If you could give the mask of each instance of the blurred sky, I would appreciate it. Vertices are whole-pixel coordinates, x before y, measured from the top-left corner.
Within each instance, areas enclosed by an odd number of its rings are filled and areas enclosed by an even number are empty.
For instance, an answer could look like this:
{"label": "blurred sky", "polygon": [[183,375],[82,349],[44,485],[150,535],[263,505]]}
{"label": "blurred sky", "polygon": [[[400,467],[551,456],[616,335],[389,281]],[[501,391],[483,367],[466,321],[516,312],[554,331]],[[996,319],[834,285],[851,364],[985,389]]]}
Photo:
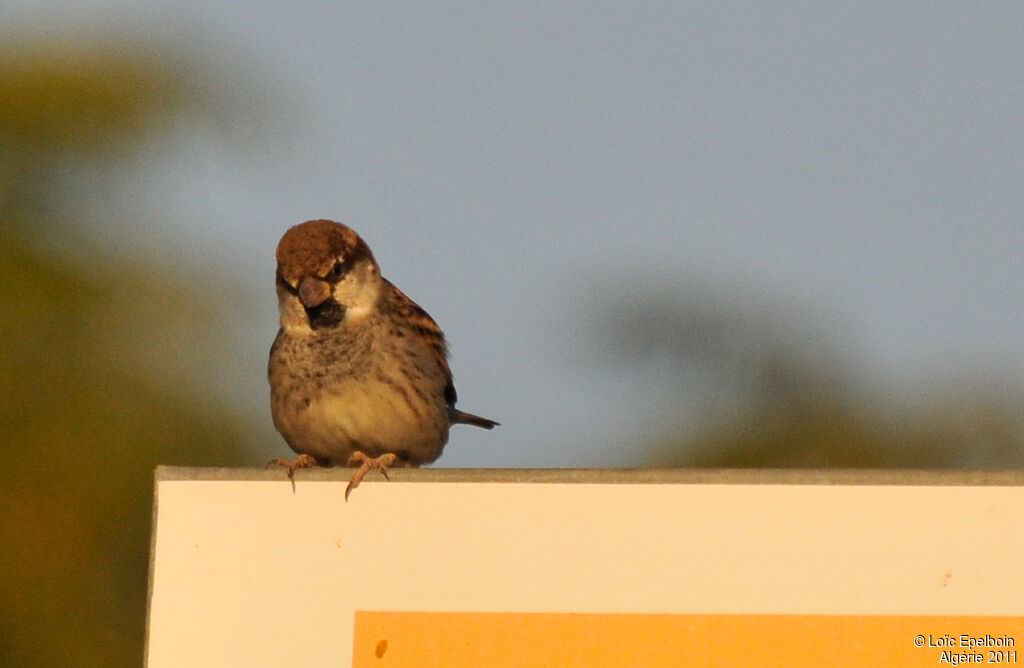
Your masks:
{"label": "blurred sky", "polygon": [[851,366],[879,386],[902,388],[977,369],[1024,374],[1024,5],[1017,3],[544,3],[445,3],[428,7],[391,3],[78,0],[67,4],[5,0],[0,7],[2,39],[77,36],[116,42],[122,38],[165,45],[211,65],[225,91],[255,110],[238,116],[226,138],[220,128],[181,128],[171,144],[108,179],[92,213],[104,243],[131,250],[138,243],[177,266],[225,270],[239,284],[224,324],[237,326],[237,354],[208,389],[227,395],[256,426],[254,463],[288,451],[270,424],[264,363],[277,326],[273,284],[275,243],[288,226],[316,216],[344,220],[367,239],[386,275],[430,312],[449,335],[461,407],[502,421],[497,431],[456,428],[439,466],[612,466],[635,460],[629,453],[676,408],[666,370],[604,363],[595,349],[607,312],[653,291],[702,285],[763,307],[806,314],[841,345]]}

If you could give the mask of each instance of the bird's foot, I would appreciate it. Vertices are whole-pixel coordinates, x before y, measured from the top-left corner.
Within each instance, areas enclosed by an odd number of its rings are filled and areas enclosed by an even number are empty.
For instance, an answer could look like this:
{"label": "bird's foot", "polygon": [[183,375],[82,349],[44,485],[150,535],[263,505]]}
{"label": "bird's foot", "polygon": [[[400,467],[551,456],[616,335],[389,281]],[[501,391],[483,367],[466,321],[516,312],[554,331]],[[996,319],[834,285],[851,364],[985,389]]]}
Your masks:
{"label": "bird's foot", "polygon": [[320,466],[315,458],[307,454],[301,454],[291,461],[282,458],[278,458],[271,461],[267,464],[267,468],[274,466],[286,467],[288,477],[291,483],[293,494],[295,491],[295,485],[294,474],[297,469],[310,468],[314,468]]}
{"label": "bird's foot", "polygon": [[347,461],[347,467],[360,466],[349,482],[345,492],[345,500],[347,501],[352,490],[358,487],[365,475],[374,469],[379,470],[386,480],[390,480],[387,471],[388,466],[403,466],[404,462],[395,453],[386,453],[377,457],[371,457],[360,451],[354,451]]}

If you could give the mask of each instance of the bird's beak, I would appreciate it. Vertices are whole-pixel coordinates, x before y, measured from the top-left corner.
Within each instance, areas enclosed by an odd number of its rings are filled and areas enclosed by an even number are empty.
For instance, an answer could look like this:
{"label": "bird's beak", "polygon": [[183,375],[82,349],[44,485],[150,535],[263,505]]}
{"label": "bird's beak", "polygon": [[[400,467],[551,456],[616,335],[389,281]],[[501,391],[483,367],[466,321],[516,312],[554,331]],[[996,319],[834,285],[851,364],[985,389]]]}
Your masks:
{"label": "bird's beak", "polygon": [[311,277],[306,277],[301,282],[298,289],[300,299],[306,308],[314,308],[319,306],[331,296],[330,285],[325,281]]}

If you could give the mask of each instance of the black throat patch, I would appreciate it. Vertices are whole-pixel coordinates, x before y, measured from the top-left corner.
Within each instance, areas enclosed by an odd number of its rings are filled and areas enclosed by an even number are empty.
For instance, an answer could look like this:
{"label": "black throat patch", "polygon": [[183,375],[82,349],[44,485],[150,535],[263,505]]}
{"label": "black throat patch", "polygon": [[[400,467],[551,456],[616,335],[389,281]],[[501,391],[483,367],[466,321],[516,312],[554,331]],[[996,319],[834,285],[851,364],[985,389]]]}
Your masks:
{"label": "black throat patch", "polygon": [[329,298],[318,306],[311,308],[306,308],[306,312],[309,319],[310,325],[313,330],[333,328],[339,326],[344,318],[345,312],[345,308],[333,298]]}

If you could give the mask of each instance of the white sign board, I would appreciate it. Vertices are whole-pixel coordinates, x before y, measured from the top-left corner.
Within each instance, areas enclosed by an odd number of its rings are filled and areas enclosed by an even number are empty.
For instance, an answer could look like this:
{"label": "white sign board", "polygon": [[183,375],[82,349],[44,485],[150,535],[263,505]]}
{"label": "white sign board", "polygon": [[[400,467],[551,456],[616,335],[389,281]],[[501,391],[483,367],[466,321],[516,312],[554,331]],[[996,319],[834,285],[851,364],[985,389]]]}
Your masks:
{"label": "white sign board", "polygon": [[372,475],[344,501],[349,470],[300,471],[294,493],[282,471],[158,469],[147,651],[148,666],[466,666],[891,665],[1024,664],[1024,473],[690,471],[502,471],[397,470],[388,484]]}

